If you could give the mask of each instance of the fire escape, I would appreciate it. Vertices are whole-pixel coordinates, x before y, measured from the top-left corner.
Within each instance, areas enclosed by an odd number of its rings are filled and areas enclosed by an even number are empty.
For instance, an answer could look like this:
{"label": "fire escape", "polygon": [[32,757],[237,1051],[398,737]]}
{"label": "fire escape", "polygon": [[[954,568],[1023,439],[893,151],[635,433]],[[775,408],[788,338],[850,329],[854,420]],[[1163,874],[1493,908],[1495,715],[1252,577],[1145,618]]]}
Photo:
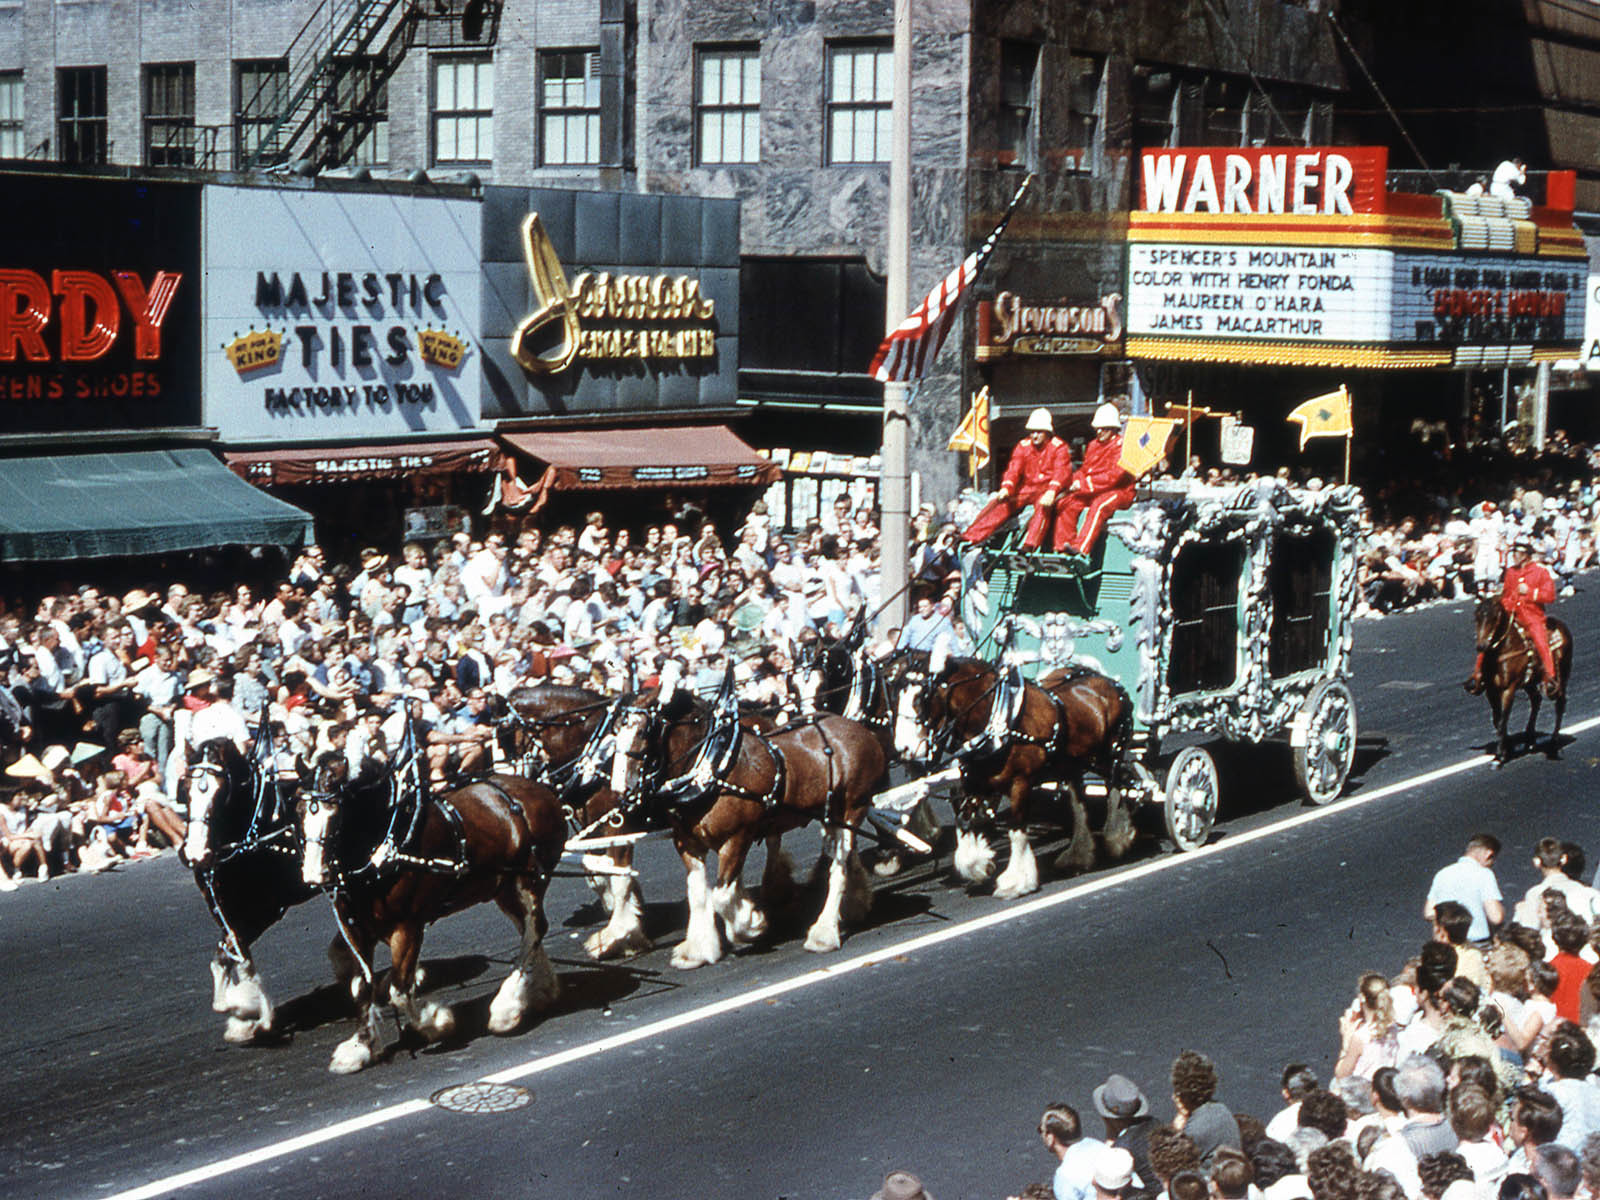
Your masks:
{"label": "fire escape", "polygon": [[431,49],[489,49],[496,43],[503,0],[321,0],[294,38],[276,70],[262,72],[248,94],[240,95],[242,118],[236,130],[236,164],[241,170],[291,167],[307,175],[348,164],[387,115],[387,85],[408,51],[418,45]]}

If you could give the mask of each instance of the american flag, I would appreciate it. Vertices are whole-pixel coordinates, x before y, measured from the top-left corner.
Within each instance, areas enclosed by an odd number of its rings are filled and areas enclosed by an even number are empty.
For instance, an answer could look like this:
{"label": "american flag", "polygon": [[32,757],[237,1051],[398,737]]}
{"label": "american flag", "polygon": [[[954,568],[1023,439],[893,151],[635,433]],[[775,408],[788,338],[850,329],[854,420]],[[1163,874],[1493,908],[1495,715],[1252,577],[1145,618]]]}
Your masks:
{"label": "american flag", "polygon": [[1033,179],[1031,174],[1023,180],[1000,222],[981,247],[969,256],[934,287],[918,308],[887,336],[880,345],[869,368],[870,374],[880,382],[921,380],[936,358],[954,323],[960,301],[975,282]]}

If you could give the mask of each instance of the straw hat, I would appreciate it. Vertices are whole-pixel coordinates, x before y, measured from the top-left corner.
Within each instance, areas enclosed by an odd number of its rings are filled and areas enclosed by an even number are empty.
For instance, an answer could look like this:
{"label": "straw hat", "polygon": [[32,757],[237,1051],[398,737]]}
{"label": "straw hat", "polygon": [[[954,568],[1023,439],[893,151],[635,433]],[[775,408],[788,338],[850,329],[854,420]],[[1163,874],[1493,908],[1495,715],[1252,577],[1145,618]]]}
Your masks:
{"label": "straw hat", "polygon": [[24,779],[31,779],[46,783],[52,782],[52,777],[50,772],[37,757],[30,753],[26,753],[16,762],[5,768],[5,774],[13,778]]}
{"label": "straw hat", "polygon": [[106,753],[105,747],[85,742],[80,742],[74,745],[70,753],[70,761],[75,767]]}
{"label": "straw hat", "polygon": [[41,753],[40,760],[47,771],[53,772],[69,762],[71,757],[69,750],[65,746],[57,744],[48,747]]}
{"label": "straw hat", "polygon": [[216,681],[216,677],[213,672],[204,668],[196,668],[190,672],[185,683],[185,691],[192,691],[204,686],[208,686]]}

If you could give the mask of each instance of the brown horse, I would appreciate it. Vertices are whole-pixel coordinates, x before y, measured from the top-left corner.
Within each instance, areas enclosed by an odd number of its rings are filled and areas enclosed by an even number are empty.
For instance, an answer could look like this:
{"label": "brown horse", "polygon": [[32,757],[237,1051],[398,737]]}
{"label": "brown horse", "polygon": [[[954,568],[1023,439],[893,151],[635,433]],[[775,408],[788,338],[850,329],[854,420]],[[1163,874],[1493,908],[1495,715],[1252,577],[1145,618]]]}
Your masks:
{"label": "brown horse", "polygon": [[[1527,693],[1531,712],[1524,737],[1531,747],[1534,741],[1541,700],[1538,655],[1529,639],[1498,598],[1491,596],[1478,601],[1475,614],[1476,649],[1483,655],[1483,688],[1487,695],[1496,734],[1495,767],[1503,764],[1510,756],[1508,729],[1510,711],[1519,688]],[[1552,618],[1547,621],[1551,654],[1556,667],[1555,724],[1551,741],[1559,737],[1566,704],[1573,656],[1573,644],[1570,630],[1561,620]]]}
{"label": "brown horse", "polygon": [[416,794],[414,782],[390,775],[387,770],[369,771],[351,782],[343,755],[327,754],[317,763],[311,787],[299,798],[298,815],[304,846],[302,873],[305,883],[332,891],[336,914],[366,982],[357,998],[362,1011],[362,1028],[335,1050],[329,1069],[337,1073],[355,1072],[373,1063],[382,1045],[372,980],[373,951],[378,941],[387,943],[392,960],[388,994],[400,1017],[431,1042],[451,1034],[456,1023],[449,1007],[417,1000],[417,968],[425,927],[442,917],[492,899],[518,925],[521,941],[515,968],[500,987],[490,1007],[489,1029],[497,1034],[515,1031],[531,1010],[549,1006],[560,986],[542,944],[547,925],[543,899],[567,837],[560,803],[548,786],[515,776],[493,775],[432,799]]}
{"label": "brown horse", "polygon": [[1038,783],[1054,777],[1066,785],[1072,821],[1071,840],[1059,863],[1074,869],[1087,869],[1093,863],[1093,844],[1082,796],[1084,771],[1093,771],[1106,779],[1109,807],[1103,837],[1109,855],[1119,859],[1133,842],[1133,825],[1117,785],[1121,752],[1131,728],[1132,702],[1116,681],[1091,671],[1074,671],[1043,677],[1042,685],[1006,677],[992,665],[977,659],[957,658],[933,666],[926,681],[909,683],[902,691],[896,741],[903,755],[925,759],[953,757],[960,763],[965,798],[957,805],[958,844],[954,862],[958,875],[972,884],[994,875],[994,852],[978,830],[1004,813],[1011,850],[1010,862],[995,881],[995,896],[1014,899],[1039,888],[1037,864],[1026,833],[1029,801]]}
{"label": "brown horse", "polygon": [[[784,832],[817,820],[824,824],[830,868],[824,909],[808,932],[805,948],[815,952],[835,951],[841,943],[840,920],[863,917],[872,897],[855,848],[856,831],[887,775],[887,755],[870,727],[826,714],[793,727],[764,733],[747,727],[727,701],[728,686],[714,711],[681,695],[629,706],[618,723],[613,788],[630,805],[669,826],[685,869],[689,916],[685,938],[672,955],[673,966],[686,970],[720,960],[724,952],[718,918],[731,944],[748,944],[766,933],[767,917],[742,887],[742,869],[755,840],[768,838],[769,852]],[[705,859],[714,851],[718,863],[715,888],[707,890]]]}
{"label": "brown horse", "polygon": [[[516,690],[508,698],[508,709],[497,726],[502,755],[519,775],[545,782],[556,790],[568,818],[570,836],[585,837],[632,834],[641,830],[616,813],[616,796],[609,786],[612,727],[617,711],[614,699],[587,688],[542,684]],[[609,915],[606,925],[585,939],[585,950],[597,960],[632,957],[653,947],[643,923],[644,903],[633,866],[634,847],[626,843],[596,855],[584,855],[589,880]]]}

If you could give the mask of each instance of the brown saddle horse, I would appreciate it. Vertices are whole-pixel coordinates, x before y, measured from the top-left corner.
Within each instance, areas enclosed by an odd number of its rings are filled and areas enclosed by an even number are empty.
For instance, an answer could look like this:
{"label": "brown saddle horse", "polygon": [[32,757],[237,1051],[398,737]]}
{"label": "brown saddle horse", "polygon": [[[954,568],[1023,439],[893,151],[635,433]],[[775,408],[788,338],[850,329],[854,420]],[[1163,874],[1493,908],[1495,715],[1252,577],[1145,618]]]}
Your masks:
{"label": "brown saddle horse", "polygon": [[[1518,689],[1526,692],[1531,712],[1523,738],[1531,746],[1536,738],[1536,726],[1542,700],[1541,685],[1543,681],[1537,652],[1526,634],[1497,597],[1491,596],[1478,601],[1475,614],[1476,649],[1483,655],[1482,683],[1488,700],[1496,736],[1495,766],[1503,764],[1510,757],[1509,716]],[[1548,618],[1547,625],[1551,655],[1556,668],[1555,719],[1552,742],[1559,737],[1567,699],[1573,656],[1573,641],[1569,627],[1559,619]]]}
{"label": "brown saddle horse", "polygon": [[[381,1047],[372,967],[375,944],[385,941],[390,951],[389,997],[401,1019],[431,1042],[452,1034],[456,1024],[449,1006],[418,1000],[418,965],[425,927],[444,916],[493,900],[519,928],[520,944],[514,967],[490,1005],[489,1031],[513,1033],[531,1012],[549,1006],[559,992],[559,983],[542,943],[548,925],[543,899],[565,844],[567,828],[558,799],[547,785],[510,775],[493,775],[435,798],[418,795],[415,781],[391,775],[387,768],[366,771],[352,782],[344,755],[330,752],[320,759],[296,808],[305,850],[301,868],[306,884],[332,891],[336,915],[362,975],[354,990],[363,1021],[357,1032],[336,1048],[329,1069],[337,1073],[355,1072],[375,1062]],[[396,821],[397,804],[415,806],[412,821]]]}
{"label": "brown saddle horse", "polygon": [[[743,866],[756,839],[768,840],[769,868],[778,837],[813,820],[823,822],[829,867],[827,898],[808,934],[805,948],[815,952],[835,951],[841,944],[841,920],[859,920],[870,906],[871,889],[856,853],[856,833],[887,773],[887,755],[877,735],[865,725],[826,713],[788,728],[765,731],[750,728],[746,721],[720,717],[708,706],[679,692],[663,701],[632,704],[618,723],[613,790],[667,825],[685,869],[689,916],[685,938],[672,955],[673,966],[687,970],[720,960],[724,951],[722,930],[733,945],[752,943],[767,931],[767,916],[742,886]],[[713,851],[717,857],[716,886],[708,889],[704,861]]]}
{"label": "brown saddle horse", "polygon": [[[964,796],[957,806],[958,843],[955,858],[956,872],[969,883],[984,882],[995,874],[994,852],[978,831],[1003,817],[1011,849],[1010,863],[995,881],[995,896],[1012,899],[1039,888],[1037,864],[1025,830],[1037,784],[1055,778],[1066,786],[1072,824],[1070,843],[1057,862],[1074,870],[1088,869],[1094,858],[1092,835],[1083,800],[1083,775],[1088,770],[1103,776],[1108,786],[1108,810],[1102,837],[1110,856],[1121,859],[1135,838],[1131,815],[1117,788],[1122,750],[1131,728],[1132,702],[1117,682],[1090,670],[1058,672],[1015,689],[1003,686],[1001,671],[983,660],[953,657],[922,684],[909,684],[901,693],[902,719],[897,727],[901,753],[917,757],[916,737],[924,738],[921,758],[955,757],[960,764]],[[1013,711],[996,711],[997,701]]]}

